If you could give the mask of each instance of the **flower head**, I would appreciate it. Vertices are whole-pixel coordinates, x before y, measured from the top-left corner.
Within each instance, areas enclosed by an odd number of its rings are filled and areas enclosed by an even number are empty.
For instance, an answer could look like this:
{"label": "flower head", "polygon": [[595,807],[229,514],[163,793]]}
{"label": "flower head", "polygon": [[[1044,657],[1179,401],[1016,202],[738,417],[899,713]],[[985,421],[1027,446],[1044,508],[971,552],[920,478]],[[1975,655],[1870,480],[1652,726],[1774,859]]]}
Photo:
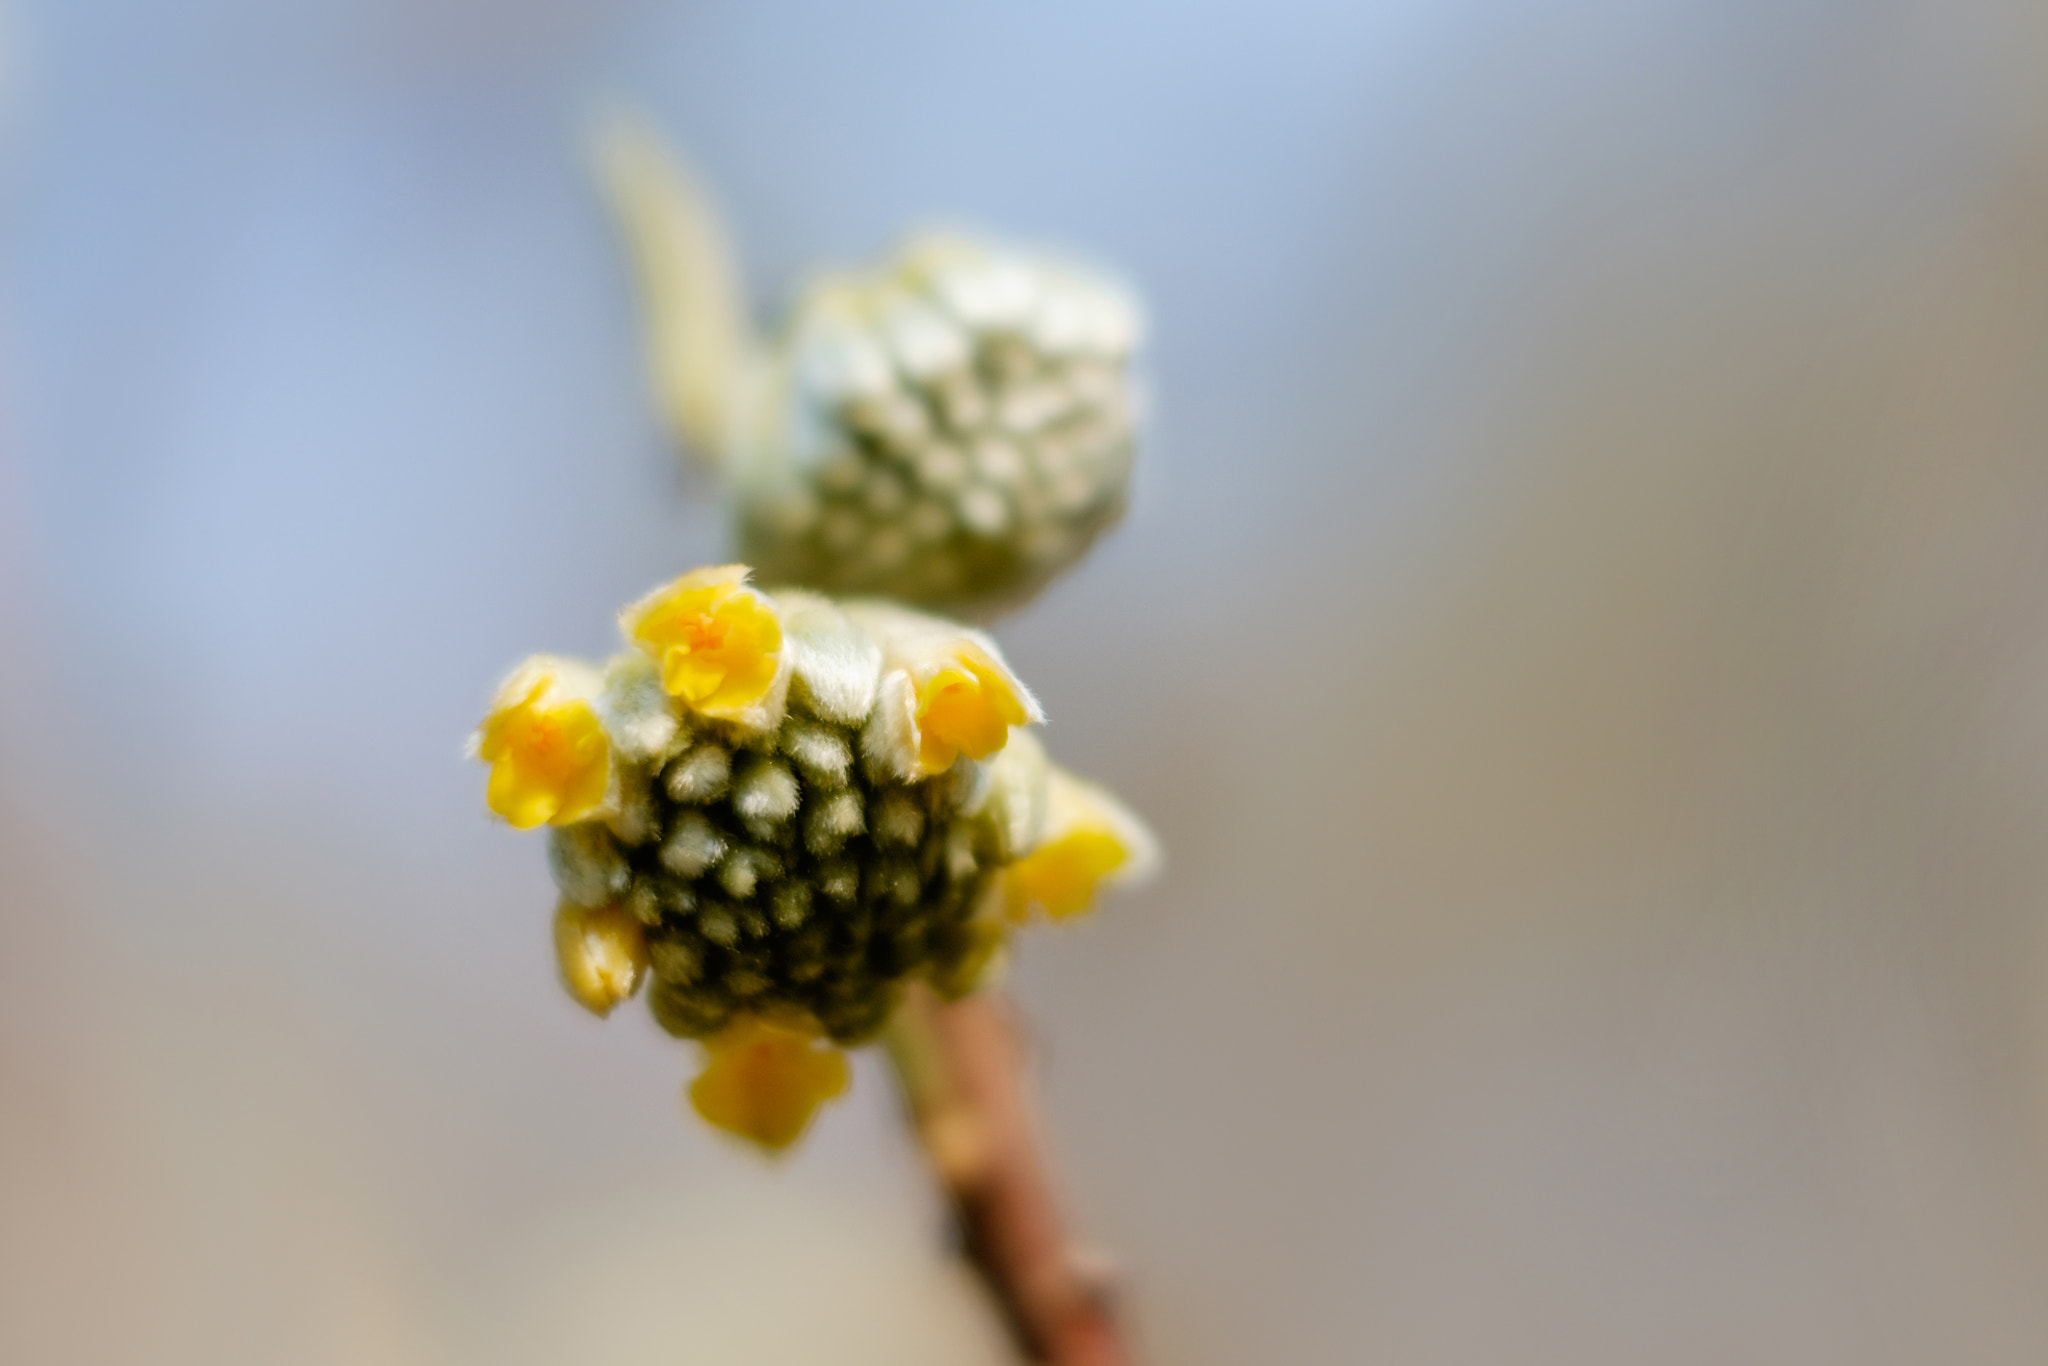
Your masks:
{"label": "flower head", "polygon": [[707,1123],[777,1152],[799,1137],[820,1105],[845,1091],[850,1078],[846,1058],[812,1029],[797,1023],[747,1015],[707,1041],[708,1064],[687,1090],[692,1107]]}
{"label": "flower head", "polygon": [[1132,369],[1143,327],[1132,293],[1106,273],[1071,260],[955,232],[919,235],[879,266],[817,278],[771,343],[757,339],[741,308],[738,270],[709,195],[636,121],[614,119],[598,142],[598,168],[639,280],[653,392],[677,440],[728,476],[741,552],[776,581],[982,614],[1028,597],[1074,562],[1124,512],[1142,408]]}
{"label": "flower head", "polygon": [[484,721],[471,739],[472,754],[492,766],[486,794],[490,809],[515,827],[525,829],[548,823],[564,824],[588,818],[604,807],[612,787],[611,749],[593,704],[598,689],[595,672],[578,662],[537,655],[520,666],[501,686]]}
{"label": "flower head", "polygon": [[982,614],[1025,598],[1074,562],[1124,510],[1133,462],[1139,406],[1129,369],[1140,331],[1135,305],[1121,287],[1093,271],[1046,256],[954,234],[919,237],[882,267],[822,279],[800,300],[780,339],[751,374],[754,392],[732,429],[728,462],[743,553],[781,580]]}
{"label": "flower head", "polygon": [[662,687],[698,714],[714,719],[758,725],[770,722],[778,683],[787,686],[783,629],[774,601],[746,584],[749,570],[741,564],[693,570],[630,606],[621,614],[621,627],[629,640],[659,664]]}
{"label": "flower head", "polygon": [[493,761],[492,805],[520,825],[552,821],[550,863],[560,895],[554,934],[564,987],[581,1005],[603,1016],[645,984],[650,1012],[665,1031],[706,1045],[710,1062],[689,1093],[709,1122],[772,1150],[794,1141],[817,1106],[847,1084],[842,1049],[874,1039],[914,981],[958,997],[990,981],[1015,922],[1033,904],[1063,916],[1146,860],[1150,837],[1112,798],[1054,769],[1026,727],[1043,713],[985,634],[885,603],[836,604],[811,592],[753,590],[739,565],[689,573],[628,609],[621,619],[635,646],[599,670],[567,660],[535,659],[516,671],[477,737],[477,754]]}

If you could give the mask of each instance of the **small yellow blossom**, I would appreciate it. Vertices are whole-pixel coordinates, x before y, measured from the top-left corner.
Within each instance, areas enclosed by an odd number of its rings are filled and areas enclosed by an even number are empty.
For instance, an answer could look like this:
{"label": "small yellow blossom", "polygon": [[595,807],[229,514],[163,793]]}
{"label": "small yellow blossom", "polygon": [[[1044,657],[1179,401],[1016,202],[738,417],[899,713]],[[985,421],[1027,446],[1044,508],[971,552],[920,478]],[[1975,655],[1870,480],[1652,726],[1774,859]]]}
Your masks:
{"label": "small yellow blossom", "polygon": [[846,605],[845,615],[882,645],[886,673],[882,681],[880,704],[870,720],[872,738],[866,743],[882,766],[908,781],[944,773],[962,756],[982,760],[1004,748],[1012,729],[1044,720],[1038,704],[983,633],[906,609],[872,601]]}
{"label": "small yellow blossom", "polygon": [[945,772],[962,753],[974,760],[984,759],[1004,747],[1011,728],[1031,721],[1020,686],[988,652],[964,639],[920,678],[914,676],[919,765],[926,775]]}
{"label": "small yellow blossom", "polygon": [[1114,835],[1102,830],[1080,829],[1049,841],[1009,869],[1009,888],[1013,912],[1019,919],[1031,904],[1041,906],[1052,919],[1063,920],[1089,909],[1100,881],[1128,863],[1130,852]]}
{"label": "small yellow blossom", "polygon": [[620,623],[630,641],[658,661],[663,688],[703,715],[717,720],[744,720],[769,696],[782,670],[783,632],[777,609],[769,597],[746,585],[748,569],[740,564],[693,570],[626,609]]}
{"label": "small yellow blossom", "polygon": [[820,1105],[843,1092],[849,1083],[849,1068],[843,1055],[809,1028],[750,1015],[737,1021],[708,1042],[710,1061],[688,1090],[691,1105],[707,1123],[777,1152],[799,1137]]}
{"label": "small yellow blossom", "polygon": [[607,1016],[615,1006],[635,994],[650,963],[643,927],[632,915],[615,903],[588,909],[564,900],[560,903],[554,923],[554,936],[562,982],[576,1002],[600,1017]]}
{"label": "small yellow blossom", "polygon": [[505,683],[472,741],[473,755],[492,765],[486,793],[490,808],[516,828],[527,829],[546,823],[567,824],[587,818],[602,809],[611,787],[611,748],[590,700],[594,687],[587,668],[568,661],[536,657],[520,667]]}
{"label": "small yellow blossom", "polygon": [[1055,921],[1067,919],[1088,910],[1104,883],[1125,882],[1147,876],[1159,862],[1154,841],[1141,822],[1109,794],[1053,766],[1046,773],[1046,812],[1043,833],[1033,848],[1005,871],[1005,886],[1011,919],[1021,922],[1035,905]]}

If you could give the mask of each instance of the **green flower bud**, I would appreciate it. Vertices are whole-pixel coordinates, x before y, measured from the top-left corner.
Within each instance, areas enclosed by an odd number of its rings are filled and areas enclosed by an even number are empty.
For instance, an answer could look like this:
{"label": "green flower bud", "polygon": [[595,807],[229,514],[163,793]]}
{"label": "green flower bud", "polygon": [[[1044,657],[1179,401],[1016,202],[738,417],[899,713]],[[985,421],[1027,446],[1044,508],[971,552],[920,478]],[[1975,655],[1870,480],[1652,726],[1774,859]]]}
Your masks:
{"label": "green flower bud", "polygon": [[755,338],[739,301],[738,273],[711,198],[636,119],[612,118],[597,133],[595,166],[617,216],[640,289],[652,389],[675,436],[727,479],[742,551],[771,581],[983,615],[1030,595],[1077,559],[1125,508],[1139,408],[1130,369],[1141,331],[1136,305],[1123,288],[1085,266],[964,236],[932,234],[912,241],[882,268],[823,278],[804,295],[774,342]]}
{"label": "green flower bud", "polygon": [[1137,407],[1129,369],[1139,330],[1135,307],[1120,288],[1079,267],[962,237],[934,236],[914,241],[881,271],[824,279],[801,300],[731,432],[729,459],[742,552],[770,579],[981,614],[1031,594],[1080,556],[1124,510],[1133,457]]}

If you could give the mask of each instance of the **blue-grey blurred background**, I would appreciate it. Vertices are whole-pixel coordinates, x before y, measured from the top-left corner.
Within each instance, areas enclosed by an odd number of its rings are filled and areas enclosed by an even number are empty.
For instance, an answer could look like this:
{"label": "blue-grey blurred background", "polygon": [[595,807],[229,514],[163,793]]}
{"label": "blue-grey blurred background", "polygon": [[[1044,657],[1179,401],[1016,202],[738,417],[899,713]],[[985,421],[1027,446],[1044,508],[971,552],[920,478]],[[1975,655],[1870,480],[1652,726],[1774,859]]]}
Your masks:
{"label": "blue-grey blurred background", "polygon": [[1085,924],[1028,941],[1012,981],[1037,1034],[1049,1124],[1081,1227],[1125,1266],[1133,1321],[1157,1363],[2029,1363],[2048,1360],[2048,19],[2038,0],[1608,0],[1604,3],[645,3],[629,0],[13,0],[0,47],[0,1359],[42,1363],[1000,1363],[1005,1341],[941,1242],[941,1217],[873,1061],[792,1160],[767,1167],[684,1119],[676,1095],[694,1062],[633,1009],[600,1027],[554,986],[542,841],[491,824],[459,746],[501,670],[532,649],[602,652],[618,603],[723,549],[706,486],[679,473],[645,400],[633,297],[578,148],[590,111],[617,99],[643,107],[721,193],[764,317],[818,264],[864,259],[935,216],[1081,248],[1125,268],[1150,301],[1155,422],[1136,515],[1078,571],[1000,633],[1050,711],[1056,752],[1126,793],[1163,835],[1169,875]]}

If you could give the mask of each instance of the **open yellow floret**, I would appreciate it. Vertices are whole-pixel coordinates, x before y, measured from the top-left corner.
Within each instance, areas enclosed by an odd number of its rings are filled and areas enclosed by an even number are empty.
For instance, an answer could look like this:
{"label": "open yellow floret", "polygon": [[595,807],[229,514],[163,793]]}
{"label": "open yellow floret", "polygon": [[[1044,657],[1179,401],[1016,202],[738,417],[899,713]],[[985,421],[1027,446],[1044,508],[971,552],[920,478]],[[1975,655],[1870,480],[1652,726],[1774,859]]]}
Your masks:
{"label": "open yellow floret", "polygon": [[927,775],[946,771],[961,754],[978,761],[1003,748],[1011,727],[1026,724],[1032,719],[1020,690],[1004,668],[979,647],[964,640],[956,645],[950,658],[917,680],[915,712],[920,766]]}
{"label": "open yellow floret", "polygon": [[1129,862],[1132,853],[1114,834],[1102,829],[1079,829],[1049,841],[1008,869],[1008,887],[1013,915],[1020,919],[1035,904],[1054,920],[1062,920],[1086,911],[1093,903],[1099,883]]}
{"label": "open yellow floret", "polygon": [[846,1090],[850,1071],[843,1055],[813,1030],[752,1015],[736,1022],[707,1042],[709,1063],[687,1092],[694,1110],[709,1124],[777,1152],[800,1136],[819,1106]]}
{"label": "open yellow floret", "polygon": [[779,675],[784,635],[775,603],[745,583],[749,570],[740,564],[692,570],[624,611],[620,620],[628,639],[658,662],[663,688],[705,717],[737,721],[767,696]]}
{"label": "open yellow floret", "polygon": [[603,807],[611,782],[611,748],[590,702],[565,675],[565,665],[543,658],[530,661],[508,680],[474,738],[474,754],[491,766],[486,798],[491,809],[515,827],[525,829],[547,823],[566,824],[587,818]]}
{"label": "open yellow floret", "polygon": [[1005,892],[1012,920],[1023,921],[1035,905],[1053,920],[1064,920],[1089,909],[1102,885],[1140,879],[1152,873],[1158,862],[1157,845],[1142,822],[1106,792],[1055,767],[1045,773],[1046,806],[1044,827],[1036,843],[1004,872]]}
{"label": "open yellow floret", "polygon": [[1035,699],[1003,660],[994,642],[979,632],[945,620],[874,600],[842,604],[844,616],[882,647],[885,671],[880,683],[880,701],[863,745],[901,779],[912,782],[948,771],[961,756],[980,761],[1005,748],[1013,730],[1045,719]]}

